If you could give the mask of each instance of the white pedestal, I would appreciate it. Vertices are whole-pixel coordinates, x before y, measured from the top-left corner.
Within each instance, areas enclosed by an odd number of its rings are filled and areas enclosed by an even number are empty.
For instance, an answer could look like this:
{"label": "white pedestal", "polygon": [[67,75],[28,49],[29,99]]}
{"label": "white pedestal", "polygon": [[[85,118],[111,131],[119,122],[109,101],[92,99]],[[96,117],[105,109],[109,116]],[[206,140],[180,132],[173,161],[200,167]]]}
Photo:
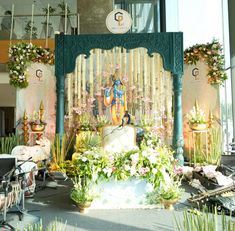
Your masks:
{"label": "white pedestal", "polygon": [[135,128],[136,127],[127,125],[128,126],[106,126],[102,128],[102,141],[104,150],[110,152],[119,152],[128,151],[134,149],[136,146],[136,133]]}
{"label": "white pedestal", "polygon": [[137,208],[152,208],[153,206],[146,203],[145,197],[147,192],[151,192],[153,189],[152,185],[148,183],[142,179],[130,179],[126,181],[119,181],[111,180],[108,182],[99,182],[96,187],[96,191],[98,192],[100,196],[92,202],[90,209],[114,209]]}

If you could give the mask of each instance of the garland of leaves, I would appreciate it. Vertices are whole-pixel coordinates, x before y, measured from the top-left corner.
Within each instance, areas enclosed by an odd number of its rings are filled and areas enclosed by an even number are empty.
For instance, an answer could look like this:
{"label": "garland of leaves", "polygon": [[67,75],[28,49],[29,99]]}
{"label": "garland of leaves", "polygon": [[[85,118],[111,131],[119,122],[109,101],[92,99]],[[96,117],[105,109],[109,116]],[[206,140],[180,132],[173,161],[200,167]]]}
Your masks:
{"label": "garland of leaves", "polygon": [[47,64],[52,65],[54,64],[54,53],[49,50],[50,49],[45,49],[41,47],[39,47],[30,43],[20,43],[10,46],[9,51],[9,59],[8,66],[9,70],[10,84],[18,88],[26,88],[29,84],[27,75],[27,67],[30,62],[35,62]]}
{"label": "garland of leaves", "polygon": [[197,44],[191,47],[187,48],[184,52],[184,60],[185,64],[194,65],[200,60],[204,61],[208,66],[209,69],[207,75],[208,79],[208,83],[212,85],[222,85],[225,80],[227,79],[227,75],[224,70],[224,56],[222,53],[222,46],[217,40],[213,40],[211,43],[203,44]]}

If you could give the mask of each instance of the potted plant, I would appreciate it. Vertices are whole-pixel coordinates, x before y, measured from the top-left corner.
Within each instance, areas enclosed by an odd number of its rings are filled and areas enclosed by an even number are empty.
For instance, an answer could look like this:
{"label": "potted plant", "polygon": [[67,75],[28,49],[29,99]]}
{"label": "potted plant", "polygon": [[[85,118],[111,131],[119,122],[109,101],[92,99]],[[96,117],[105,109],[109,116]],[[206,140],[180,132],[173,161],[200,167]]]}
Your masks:
{"label": "potted plant", "polygon": [[108,119],[105,115],[98,115],[96,119],[96,127],[97,131],[101,132],[102,127],[104,127],[106,125],[111,125],[111,121],[109,120]]}
{"label": "potted plant", "polygon": [[37,37],[37,28],[33,25],[31,20],[29,20],[26,24],[24,30],[25,28],[25,35],[21,38],[24,39],[29,39],[30,37],[31,32],[32,34],[32,39],[36,39]]}
{"label": "potted plant", "polygon": [[72,159],[76,159],[76,157],[89,150],[90,151],[95,149],[99,149],[99,148],[101,145],[101,138],[98,134],[91,132],[93,131],[87,131],[89,132],[84,132],[77,135],[76,134],[75,152],[72,156]]}
{"label": "potted plant", "polygon": [[[54,34],[53,30],[52,23],[50,23],[50,18],[51,14],[53,14],[56,10],[56,9],[50,6],[48,7],[42,8],[43,12],[44,12],[44,16],[46,19],[43,23],[42,21],[43,27],[40,37],[46,38],[46,35],[49,39]],[[48,26],[48,35],[47,32],[47,24]],[[48,15],[48,19],[47,17]]]}
{"label": "potted plant", "polygon": [[207,122],[206,120],[204,111],[199,107],[197,101],[196,101],[194,106],[187,115],[188,122],[191,129],[194,130],[205,130],[207,127]]}
{"label": "potted plant", "polygon": [[70,198],[74,201],[79,210],[79,212],[84,213],[85,209],[90,207],[90,206],[92,202],[96,196],[93,189],[92,185],[92,181],[87,179],[86,177],[74,177],[76,178],[72,179],[73,184],[73,188],[70,194]]}
{"label": "potted plant", "polygon": [[177,203],[177,202],[181,197],[184,190],[180,187],[181,185],[181,180],[177,179],[173,179],[175,178],[172,176],[170,177],[171,181],[159,190],[159,195],[160,201],[164,206],[167,209],[172,210],[174,209],[173,205]]}
{"label": "potted plant", "polygon": [[93,125],[93,122],[91,116],[87,113],[77,116],[77,130],[80,131],[94,131],[95,129]]}

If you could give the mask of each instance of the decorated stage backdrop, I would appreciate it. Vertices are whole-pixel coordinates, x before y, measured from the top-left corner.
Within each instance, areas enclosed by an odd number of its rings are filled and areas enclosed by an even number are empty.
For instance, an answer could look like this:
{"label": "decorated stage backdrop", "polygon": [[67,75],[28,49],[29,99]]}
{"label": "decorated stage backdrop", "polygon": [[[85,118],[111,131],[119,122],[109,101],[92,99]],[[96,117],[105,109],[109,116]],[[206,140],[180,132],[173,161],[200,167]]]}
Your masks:
{"label": "decorated stage backdrop", "polygon": [[[112,120],[111,109],[113,105],[105,105],[105,96],[107,89],[114,89],[114,78],[120,79],[123,93],[125,94],[126,107],[125,108],[132,116],[134,124],[139,124],[149,126],[154,126],[165,141],[171,143],[172,135],[172,127],[173,117],[172,112],[173,80],[170,72],[164,70],[161,55],[156,53],[152,57],[148,56],[146,48],[139,48],[127,51],[126,49],[116,47],[110,50],[106,50],[96,49],[92,50],[89,58],[85,60],[84,55],[78,56],[76,63],[74,72],[67,75],[65,92],[66,98],[66,118],[70,126],[74,126],[74,116],[82,116],[83,114],[97,116],[105,116],[111,122]],[[121,125],[122,121],[116,124]]]}

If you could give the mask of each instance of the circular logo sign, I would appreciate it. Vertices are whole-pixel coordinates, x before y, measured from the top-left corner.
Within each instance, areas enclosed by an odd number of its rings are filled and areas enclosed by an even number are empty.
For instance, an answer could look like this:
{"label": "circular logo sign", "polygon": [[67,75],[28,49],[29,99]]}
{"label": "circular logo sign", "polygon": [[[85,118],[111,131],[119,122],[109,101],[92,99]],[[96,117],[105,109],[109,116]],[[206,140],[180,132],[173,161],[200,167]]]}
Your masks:
{"label": "circular logo sign", "polygon": [[127,11],[120,9],[116,9],[109,13],[106,19],[106,25],[108,29],[111,33],[118,34],[122,34],[127,32],[131,28],[132,24],[132,20],[130,15]]}

